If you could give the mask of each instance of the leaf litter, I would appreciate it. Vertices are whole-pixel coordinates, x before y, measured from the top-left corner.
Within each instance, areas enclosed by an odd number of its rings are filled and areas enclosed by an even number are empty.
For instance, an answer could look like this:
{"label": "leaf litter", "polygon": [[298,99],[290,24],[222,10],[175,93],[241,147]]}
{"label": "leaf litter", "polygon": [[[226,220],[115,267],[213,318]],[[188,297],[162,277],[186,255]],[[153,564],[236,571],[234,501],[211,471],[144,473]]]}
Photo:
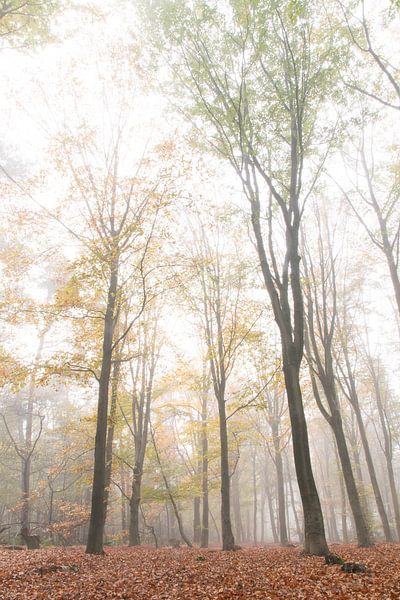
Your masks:
{"label": "leaf litter", "polygon": [[197,600],[234,600],[261,599],[265,600],[354,599],[388,600],[400,599],[400,546],[396,544],[380,544],[365,550],[351,545],[335,545],[335,552],[345,561],[361,563],[367,570],[360,572],[343,572],[339,564],[326,564],[324,558],[303,556],[298,548],[263,547],[249,547],[233,552],[225,552],[192,548],[158,549],[147,547],[123,547],[107,548],[105,556],[86,555],[83,547],[51,548],[29,551],[0,550],[0,600]]}

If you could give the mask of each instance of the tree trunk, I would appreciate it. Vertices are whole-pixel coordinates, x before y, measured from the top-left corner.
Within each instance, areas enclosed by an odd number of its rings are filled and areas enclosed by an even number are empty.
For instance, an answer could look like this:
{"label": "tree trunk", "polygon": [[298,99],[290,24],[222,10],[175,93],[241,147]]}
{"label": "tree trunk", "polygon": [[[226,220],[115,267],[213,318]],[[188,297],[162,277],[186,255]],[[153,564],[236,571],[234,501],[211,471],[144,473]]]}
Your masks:
{"label": "tree trunk", "polygon": [[296,530],[298,537],[300,543],[303,543],[304,539],[304,535],[302,527],[300,525],[298,514],[296,507],[295,499],[292,481],[292,478],[287,454],[285,452],[285,462],[290,495],[292,510],[295,518]]}
{"label": "tree trunk", "polygon": [[379,417],[384,439],[384,451],[392,500],[396,525],[397,539],[400,540],[400,511],[399,500],[395,480],[393,465],[393,455],[392,440],[390,426],[385,411],[381,393],[380,383],[371,357],[367,356],[375,390],[375,394]]}
{"label": "tree trunk", "polygon": [[126,515],[126,508],[125,495],[126,491],[125,482],[125,471],[124,464],[121,460],[120,469],[121,487],[122,491],[121,496],[121,502],[120,506],[121,512],[121,521],[122,537],[122,541],[125,542],[126,540],[126,532],[127,528]]}
{"label": "tree trunk", "polygon": [[[303,507],[304,519],[304,547],[306,554],[325,555],[329,553],[325,535],[323,516],[311,464],[308,435],[300,383],[300,369],[304,348],[304,310],[300,276],[300,257],[298,253],[298,236],[300,217],[296,198],[291,198],[293,210],[293,224],[286,220],[286,253],[288,268],[290,265],[290,280],[285,278],[285,286],[279,295],[269,266],[260,224],[260,205],[253,195],[251,204],[252,210],[252,223],[255,236],[258,254],[265,284],[271,300],[274,316],[280,331],[282,350],[282,360],[292,433],[295,468]],[[291,311],[288,297],[289,285],[293,301],[293,312],[294,326],[291,321]]]}
{"label": "tree trunk", "polygon": [[[362,506],[354,475],[344,431],[335,377],[332,349],[332,337],[335,331],[336,311],[334,310],[333,316],[329,319],[324,305],[327,301],[325,289],[323,292],[325,296],[322,302],[324,306],[321,314],[318,305],[315,309],[318,316],[318,322],[322,321],[324,327],[320,326],[320,333],[323,351],[319,348],[314,330],[314,309],[313,295],[308,283],[308,326],[306,330],[305,343],[314,398],[322,415],[328,423],[334,435],[347,492],[356,528],[359,547],[369,547],[373,544],[365,515]],[[333,291],[333,302],[336,307],[336,295],[334,262],[332,256],[330,266],[332,271]],[[324,406],[316,380],[316,374],[322,387],[329,409]]]}
{"label": "tree trunk", "polygon": [[257,546],[257,490],[256,467],[256,451],[254,450],[252,461],[252,468],[253,490],[253,544]]}
{"label": "tree trunk", "polygon": [[377,479],[367,436],[358,401],[355,405],[353,404],[355,411],[360,433],[369,474],[374,493],[376,503],[382,524],[386,541],[392,541],[392,535],[386,512],[384,506],[382,497]]}
{"label": "tree trunk", "polygon": [[314,555],[325,555],[329,553],[325,535],[323,517],[319,498],[312,470],[311,464],[307,429],[299,381],[299,367],[289,361],[287,355],[284,359],[284,373],[291,421],[295,464],[298,483],[303,506],[304,518],[304,548],[306,553]]}
{"label": "tree trunk", "polygon": [[[30,525],[30,482],[31,476],[32,454],[34,450],[34,444],[32,439],[33,429],[33,412],[35,400],[35,374],[33,373],[31,377],[28,392],[28,398],[26,412],[26,419],[25,434],[23,442],[24,448],[22,459],[21,488],[22,494],[21,523],[21,527],[26,528],[29,533]],[[42,355],[45,338],[50,326],[48,324],[40,334],[39,341],[34,361],[34,366],[37,367]],[[50,293],[48,290],[47,301],[50,301]]]}
{"label": "tree trunk", "polygon": [[272,534],[274,543],[278,544],[279,540],[276,527],[275,515],[274,512],[272,499],[270,491],[268,485],[268,483],[266,483],[266,494],[268,503],[268,507],[270,519],[271,529]]}
{"label": "tree trunk", "polygon": [[341,521],[342,535],[342,539],[345,544],[349,543],[349,538],[347,522],[347,517],[346,494],[342,470],[341,469],[340,460],[338,455],[337,446],[335,448],[336,464],[337,462],[339,485],[340,489],[341,507]]}
{"label": "tree trunk", "polygon": [[207,392],[204,392],[202,400],[202,412],[201,416],[202,420],[201,437],[202,469],[202,511],[201,534],[201,542],[200,544],[202,548],[207,548],[209,541],[209,511],[208,488],[208,444],[207,421]]}
{"label": "tree trunk", "polygon": [[286,513],[285,491],[283,470],[282,451],[280,447],[280,440],[278,428],[278,423],[275,421],[271,421],[271,427],[274,449],[274,459],[276,471],[277,483],[278,507],[279,533],[280,543],[284,546],[288,544],[288,537]]}
{"label": "tree trunk", "polygon": [[228,437],[224,395],[218,396],[219,421],[220,443],[221,454],[220,458],[221,478],[221,521],[222,543],[222,548],[224,551],[235,550],[235,542],[232,530],[230,512],[230,483]]}
{"label": "tree trunk", "polygon": [[101,369],[99,382],[96,435],[95,440],[94,465],[91,511],[86,552],[92,554],[103,554],[103,539],[106,509],[105,504],[106,462],[106,449],[108,414],[108,401],[113,349],[114,317],[116,298],[118,286],[118,262],[112,262],[104,325]]}
{"label": "tree trunk", "polygon": [[353,516],[357,534],[358,543],[360,547],[368,547],[373,545],[365,516],[362,507],[359,495],[355,481],[349,454],[343,429],[341,415],[337,412],[332,415],[332,429],[334,433],[342,469],[343,476]]}
{"label": "tree trunk", "polygon": [[106,474],[105,479],[104,500],[105,510],[104,518],[106,522],[109,495],[110,492],[112,473],[113,446],[117,407],[118,388],[120,368],[120,361],[116,360],[113,366],[111,380],[111,400],[107,434],[106,451]]}
{"label": "tree trunk", "polygon": [[182,521],[177,505],[173,496],[166,476],[164,471],[156,444],[153,432],[151,432],[154,450],[155,450],[156,457],[161,473],[165,486],[167,492],[171,503],[178,526],[179,532],[182,539],[186,544],[187,546],[192,547],[192,545],[190,541],[187,537],[184,530]]}
{"label": "tree trunk", "polygon": [[201,533],[200,510],[200,497],[196,496],[193,500],[193,542],[196,546],[200,544]]}
{"label": "tree trunk", "polygon": [[140,539],[139,522],[139,514],[141,495],[141,474],[136,466],[133,473],[131,496],[129,505],[130,505],[129,537],[129,546],[133,546],[140,545],[141,541]]}
{"label": "tree trunk", "polygon": [[240,471],[239,467],[240,459],[232,476],[232,495],[233,513],[235,528],[235,533],[237,540],[239,544],[243,543],[244,539],[243,532],[243,526],[241,513],[240,498],[240,487],[239,483],[240,479]]}

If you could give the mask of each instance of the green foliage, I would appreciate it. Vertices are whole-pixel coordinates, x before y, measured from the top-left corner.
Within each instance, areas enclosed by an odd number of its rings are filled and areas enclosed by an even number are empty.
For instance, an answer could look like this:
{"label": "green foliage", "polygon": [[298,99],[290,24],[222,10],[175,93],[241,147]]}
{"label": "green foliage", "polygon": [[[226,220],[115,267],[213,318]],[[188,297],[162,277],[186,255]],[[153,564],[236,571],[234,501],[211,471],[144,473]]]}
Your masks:
{"label": "green foliage", "polygon": [[11,46],[31,46],[50,39],[50,20],[55,11],[58,6],[58,0],[0,0],[0,37],[4,44]]}
{"label": "green foliage", "polygon": [[[151,40],[173,73],[175,82],[174,95],[179,98],[179,106],[198,131],[200,125],[211,146],[220,156],[228,159],[237,171],[244,171],[244,157],[255,155],[264,171],[268,171],[282,196],[287,196],[286,182],[290,168],[290,142],[295,122],[303,156],[313,158],[330,142],[337,117],[330,111],[325,111],[325,105],[341,93],[340,72],[348,57],[348,43],[330,26],[323,8],[316,0],[257,1],[253,0],[231,0],[219,3],[196,2],[193,12],[183,0],[161,0],[150,2],[144,0],[141,5]],[[324,110],[324,118],[318,118]]]}

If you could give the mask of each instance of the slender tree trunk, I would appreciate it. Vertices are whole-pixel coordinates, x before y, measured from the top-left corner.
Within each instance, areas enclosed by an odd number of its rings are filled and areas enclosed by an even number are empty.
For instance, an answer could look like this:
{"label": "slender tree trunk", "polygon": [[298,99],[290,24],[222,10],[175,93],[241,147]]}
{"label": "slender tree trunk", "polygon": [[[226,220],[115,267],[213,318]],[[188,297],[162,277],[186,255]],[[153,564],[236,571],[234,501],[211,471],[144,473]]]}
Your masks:
{"label": "slender tree trunk", "polygon": [[200,507],[200,497],[196,496],[193,500],[193,542],[196,546],[200,544],[201,534]]}
{"label": "slender tree trunk", "polygon": [[240,470],[239,466],[240,462],[240,458],[232,477],[232,494],[233,512],[235,527],[235,533],[239,544],[243,543],[244,540],[243,529],[240,500]]}
{"label": "slender tree trunk", "polygon": [[257,501],[257,488],[256,465],[256,452],[254,449],[252,460],[252,466],[253,500],[253,544],[257,546],[257,514],[258,510]]}
{"label": "slender tree trunk", "polygon": [[[384,452],[385,456],[392,501],[395,519],[397,535],[397,539],[400,540],[400,511],[399,500],[395,481],[393,465],[393,455],[392,440],[390,428],[390,423],[388,423],[381,394],[380,383],[371,358],[368,357],[370,367],[370,371],[372,376],[375,390],[375,395],[379,416],[381,426],[384,439]],[[400,306],[399,308],[399,315],[400,313]]]}
{"label": "slender tree trunk", "polygon": [[280,447],[280,441],[278,428],[278,424],[274,420],[271,424],[271,428],[274,448],[274,459],[276,471],[277,483],[278,507],[279,533],[280,543],[284,546],[288,544],[288,537],[286,513],[285,488],[283,471],[282,450]]}
{"label": "slender tree trunk", "polygon": [[367,436],[364,423],[362,417],[358,396],[355,378],[351,365],[346,340],[344,340],[342,344],[344,360],[346,367],[346,376],[341,368],[342,374],[345,378],[345,383],[341,384],[343,389],[347,388],[347,396],[354,410],[361,439],[370,478],[374,493],[376,503],[380,517],[386,541],[392,541],[392,535],[389,524],[378,483]]}
{"label": "slender tree trunk", "polygon": [[117,407],[118,389],[120,366],[120,361],[116,360],[113,365],[111,380],[111,399],[107,433],[106,452],[106,474],[105,479],[104,500],[105,510],[104,519],[106,521],[112,474],[113,450],[114,432],[115,428]]}
{"label": "slender tree trunk", "polygon": [[221,519],[222,541],[222,549],[226,551],[235,550],[235,542],[232,530],[230,512],[230,483],[228,438],[226,414],[225,401],[224,395],[220,394],[218,398],[220,443],[221,453],[220,459],[221,477]]}
{"label": "slender tree trunk", "polygon": [[323,517],[319,498],[312,470],[307,429],[299,380],[299,366],[290,362],[288,356],[284,360],[284,372],[292,430],[294,453],[294,459],[298,483],[303,506],[304,518],[304,548],[306,553],[317,555],[324,555],[329,553],[325,535]]}
{"label": "slender tree trunk", "polygon": [[[30,496],[31,474],[32,457],[33,449],[33,441],[32,437],[33,433],[33,413],[35,401],[35,375],[32,373],[28,391],[28,398],[26,410],[25,433],[23,442],[24,450],[22,460],[21,487],[22,495],[21,522],[21,528],[27,528],[29,534],[30,526]],[[35,354],[34,365],[37,366],[42,355],[46,333],[49,331],[48,324],[41,333],[39,339],[39,343]],[[50,294],[48,291],[47,300],[50,301]]]}
{"label": "slender tree trunk", "polygon": [[[285,505],[286,511],[285,509],[286,525],[287,530],[288,544],[292,543],[291,542],[290,525],[290,522],[289,503],[285,500]],[[286,499],[288,496],[288,485],[287,481],[285,482],[284,483],[284,493]]]}
{"label": "slender tree trunk", "polygon": [[92,554],[103,554],[103,539],[105,519],[105,494],[106,472],[106,452],[109,388],[112,362],[115,306],[118,286],[118,262],[112,262],[107,302],[104,324],[101,368],[99,382],[97,421],[95,444],[91,511],[86,552]]}
{"label": "slender tree trunk", "polygon": [[347,522],[347,515],[346,492],[344,482],[343,474],[341,469],[340,460],[338,455],[337,446],[335,448],[335,452],[338,474],[339,485],[340,489],[341,509],[341,523],[342,537],[342,541],[347,544],[349,542],[349,538]]}
{"label": "slender tree trunk", "polygon": [[356,528],[358,544],[362,547],[368,547],[373,545],[367,523],[361,503],[354,477],[345,437],[342,425],[341,415],[337,413],[332,415],[332,428],[334,433],[342,469],[343,476]]}
{"label": "slender tree trunk", "polygon": [[[314,397],[322,415],[328,423],[334,435],[347,492],[356,528],[359,547],[369,547],[373,545],[366,517],[364,513],[354,475],[344,431],[334,372],[331,342],[333,336],[336,311],[330,320],[324,310],[321,317],[324,324],[323,352],[320,352],[316,339],[314,329],[314,307],[309,284],[308,289],[308,326],[305,338],[310,375]],[[317,383],[315,371],[322,386],[329,410],[324,406]],[[335,282],[333,258],[331,264],[333,283]],[[333,293],[334,303],[336,305],[336,297],[335,284]]]}
{"label": "slender tree trunk", "polygon": [[382,524],[386,541],[392,541],[392,535],[386,512],[384,506],[382,497],[377,479],[367,436],[358,401],[354,406],[358,425],[367,465],[370,478],[374,493],[376,503]]}
{"label": "slender tree trunk", "polygon": [[[325,555],[330,553],[326,542],[322,510],[312,470],[307,427],[300,384],[300,369],[304,348],[304,310],[300,276],[300,257],[298,253],[298,235],[300,220],[296,197],[291,198],[293,209],[293,225],[286,221],[286,239],[287,261],[290,266],[290,289],[293,300],[293,315],[294,323],[292,327],[290,306],[288,298],[289,282],[279,297],[268,263],[260,222],[260,206],[253,193],[252,205],[252,223],[256,241],[258,254],[265,284],[270,297],[274,314],[281,336],[283,369],[291,424],[295,467],[304,512],[304,549],[308,554]],[[292,145],[296,141],[292,131]],[[292,164],[293,174],[296,166]]]}
{"label": "slender tree trunk", "polygon": [[122,540],[124,543],[126,540],[126,532],[127,528],[126,513],[126,508],[125,495],[126,491],[125,476],[125,470],[124,465],[121,460],[120,468],[121,488],[122,490],[120,503],[121,513],[121,528],[123,533]]}
{"label": "slender tree trunk", "polygon": [[275,517],[272,499],[268,484],[266,486],[266,494],[268,503],[268,507],[270,519],[271,529],[272,534],[274,543],[277,544],[279,543],[279,540],[277,532]]}
{"label": "slender tree trunk", "polygon": [[221,536],[219,528],[215,518],[210,508],[209,510],[209,514],[214,527],[218,543],[219,545],[221,542]]}
{"label": "slender tree trunk", "polygon": [[140,524],[139,513],[141,497],[141,473],[138,467],[135,466],[133,473],[132,485],[130,503],[129,539],[129,546],[133,546],[140,545]]}
{"label": "slender tree trunk", "polygon": [[264,489],[264,485],[262,485],[261,488],[260,509],[260,522],[261,526],[260,537],[261,544],[263,544],[264,546],[265,540],[265,506],[266,498]]}
{"label": "slender tree trunk", "polygon": [[157,329],[155,328],[152,343],[150,360],[151,362],[147,381],[146,376],[146,367],[149,357],[146,348],[143,351],[141,370],[141,384],[140,399],[137,403],[137,393],[135,388],[132,397],[132,414],[134,433],[135,465],[133,471],[130,505],[129,536],[129,546],[133,546],[140,545],[140,516],[139,516],[141,497],[141,490],[144,462],[148,439],[148,433],[150,421],[150,415],[152,398],[153,382],[156,365],[155,354],[155,342]]}
{"label": "slender tree trunk", "polygon": [[201,542],[200,544],[202,548],[207,548],[209,541],[209,511],[208,488],[208,443],[207,420],[207,391],[204,391],[202,401],[202,411],[201,415],[202,421],[201,435],[202,467],[202,511],[201,534]]}
{"label": "slender tree trunk", "polygon": [[286,452],[285,457],[287,477],[289,487],[291,502],[292,509],[295,519],[296,529],[299,541],[302,544],[304,537],[303,531],[300,525],[298,514],[296,507],[294,492],[293,487],[291,474],[289,466],[289,462]]}
{"label": "slender tree trunk", "polygon": [[153,432],[151,432],[152,439],[157,461],[159,466],[164,483],[167,492],[172,506],[178,527],[180,535],[183,540],[187,546],[192,547],[192,545],[185,533],[182,520],[179,512],[178,507],[173,496],[166,476],[162,465],[158,450],[156,444]]}
{"label": "slender tree trunk", "polygon": [[29,533],[30,525],[30,486],[31,464],[31,457],[30,456],[22,459],[22,498],[21,521],[21,528],[26,528]]}

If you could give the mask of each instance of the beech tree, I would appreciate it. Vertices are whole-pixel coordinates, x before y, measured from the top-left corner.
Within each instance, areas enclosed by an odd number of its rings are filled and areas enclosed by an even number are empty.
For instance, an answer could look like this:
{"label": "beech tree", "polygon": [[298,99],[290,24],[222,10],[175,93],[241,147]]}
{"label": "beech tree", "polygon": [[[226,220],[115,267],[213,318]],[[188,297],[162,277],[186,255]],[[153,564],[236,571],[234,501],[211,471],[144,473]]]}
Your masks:
{"label": "beech tree", "polygon": [[130,361],[129,365],[132,382],[131,399],[132,397],[131,423],[127,420],[133,438],[135,455],[132,482],[132,490],[130,500],[129,545],[132,546],[140,544],[139,519],[139,513],[141,497],[141,486],[146,449],[148,442],[155,373],[160,352],[159,327],[160,310],[151,306],[142,322],[137,335],[135,352],[138,359]]}
{"label": "beech tree", "polygon": [[[230,163],[240,180],[251,210],[251,220],[261,271],[281,336],[283,367],[291,421],[296,469],[303,504],[305,528],[305,551],[314,554],[326,554],[328,550],[325,538],[322,513],[311,465],[307,430],[300,385],[300,368],[303,356],[304,334],[304,317],[299,248],[299,230],[305,203],[319,175],[324,157],[317,158],[316,144],[324,140],[329,144],[330,130],[325,118],[324,128],[318,119],[328,92],[336,81],[338,67],[345,58],[345,51],[339,59],[338,42],[333,32],[321,34],[319,23],[324,20],[324,9],[314,1],[284,2],[278,8],[275,2],[227,2],[221,5],[198,2],[193,10],[181,2],[162,0],[143,4],[147,23],[160,24],[152,41],[168,62],[181,98],[181,109],[196,129],[200,128],[216,153]],[[316,168],[309,162],[305,172],[306,160],[313,155],[317,160]],[[281,226],[284,232],[284,241],[282,245]]]}
{"label": "beech tree", "polygon": [[[205,340],[213,390],[218,407],[221,472],[221,517],[222,545],[224,550],[233,550],[235,546],[231,520],[231,506],[229,448],[227,400],[227,391],[228,381],[234,367],[240,349],[254,324],[250,321],[249,326],[245,325],[242,307],[245,283],[243,268],[239,253],[220,246],[220,238],[221,234],[219,226],[209,226],[206,234],[206,225],[200,222],[200,235],[193,233],[196,237],[192,243],[192,255],[188,265],[194,280],[194,285],[184,289],[189,304],[200,319],[202,332]],[[188,283],[180,282],[186,287]],[[203,404],[202,411],[206,410]]]}
{"label": "beech tree", "polygon": [[357,352],[353,342],[353,337],[355,333],[354,326],[349,307],[349,294],[348,289],[342,300],[339,313],[337,317],[338,334],[340,341],[340,348],[336,353],[335,359],[337,376],[337,381],[345,397],[346,397],[354,411],[365,457],[376,504],[382,525],[386,541],[392,541],[392,534],[386,510],[378,480],[365,425],[362,413],[362,406],[359,395],[359,388],[357,378],[358,373],[357,362],[352,357],[352,352]]}
{"label": "beech tree", "polygon": [[[147,264],[159,211],[166,205],[167,190],[170,180],[163,168],[151,172],[140,164],[136,168],[136,174],[126,174],[120,158],[124,141],[123,133],[121,129],[111,144],[111,151],[104,154],[101,147],[96,146],[96,139],[89,131],[86,137],[63,136],[59,140],[58,166],[70,180],[69,194],[73,197],[80,218],[71,222],[61,216],[55,217],[63,226],[85,249],[85,255],[79,261],[81,270],[79,278],[72,278],[67,284],[78,305],[81,285],[90,293],[85,308],[86,314],[96,324],[102,322],[103,330],[99,360],[96,356],[84,358],[81,364],[77,363],[77,356],[69,365],[73,370],[92,373],[98,381],[98,403],[92,505],[87,551],[91,553],[101,553],[105,518],[106,456],[109,397],[112,366],[116,359],[116,351],[129,333],[154,294],[148,285],[149,268]],[[123,309],[129,305],[130,309],[124,328],[117,328]],[[95,292],[90,292],[92,284]]]}
{"label": "beech tree", "polygon": [[[316,255],[312,256],[310,248],[306,254],[305,266],[306,284],[305,288],[307,321],[306,338],[306,348],[314,397],[321,412],[333,431],[347,492],[355,523],[359,545],[367,547],[372,545],[372,539],[362,505],[354,476],[343,425],[342,411],[335,372],[334,348],[337,341],[336,321],[337,317],[337,270],[338,256],[334,248],[334,237],[335,225],[327,221],[327,213],[315,207],[316,223],[318,234]],[[323,402],[325,397],[328,406]]]}
{"label": "beech tree", "polygon": [[384,366],[381,359],[371,356],[370,349],[366,349],[365,355],[366,365],[371,377],[378,412],[381,431],[383,435],[383,443],[380,442],[385,457],[394,514],[397,535],[397,539],[400,540],[400,508],[395,476],[393,462],[394,455],[393,432],[393,421],[397,420],[393,412],[393,407],[390,401],[390,397],[392,393],[388,385]]}

